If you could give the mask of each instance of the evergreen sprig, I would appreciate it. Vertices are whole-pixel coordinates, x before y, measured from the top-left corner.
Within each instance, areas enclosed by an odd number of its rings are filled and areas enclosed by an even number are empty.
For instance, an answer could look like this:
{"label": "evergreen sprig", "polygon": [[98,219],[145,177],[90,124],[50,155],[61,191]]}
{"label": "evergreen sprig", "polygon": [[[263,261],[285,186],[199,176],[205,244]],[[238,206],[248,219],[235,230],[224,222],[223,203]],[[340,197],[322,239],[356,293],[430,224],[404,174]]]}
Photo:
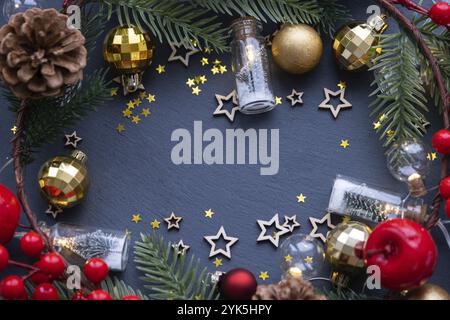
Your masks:
{"label": "evergreen sprig", "polygon": [[192,256],[188,259],[186,254],[180,256],[173,250],[171,242],[167,243],[163,238],[152,234],[147,235],[141,234],[141,240],[135,243],[135,261],[138,270],[142,271],[145,275],[140,279],[151,284],[144,286],[152,290],[151,298],[161,300],[207,300],[216,299],[217,295],[214,286],[210,284],[208,275],[205,268],[200,271],[200,266],[199,261]]}
{"label": "evergreen sprig", "polygon": [[144,29],[143,25],[150,29],[154,36],[158,38],[160,42],[166,41],[180,43],[187,47],[191,46],[191,41],[195,40],[199,46],[211,47],[220,52],[228,51],[227,40],[228,34],[227,29],[222,26],[217,17],[206,10],[202,9],[188,1],[183,2],[171,0],[167,1],[149,0],[98,0],[99,3],[107,7],[109,18],[115,9],[120,25],[137,25],[140,29]]}

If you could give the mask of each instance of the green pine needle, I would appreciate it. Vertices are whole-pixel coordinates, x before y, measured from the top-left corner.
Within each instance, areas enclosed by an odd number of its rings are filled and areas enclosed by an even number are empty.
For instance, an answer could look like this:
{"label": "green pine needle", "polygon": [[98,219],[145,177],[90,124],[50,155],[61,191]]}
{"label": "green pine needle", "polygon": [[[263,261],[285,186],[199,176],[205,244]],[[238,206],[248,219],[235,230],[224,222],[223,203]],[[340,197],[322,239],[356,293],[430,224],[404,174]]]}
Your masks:
{"label": "green pine needle", "polygon": [[205,269],[200,270],[200,263],[192,256],[188,259],[187,254],[179,256],[175,253],[171,243],[167,243],[164,239],[153,234],[147,235],[141,234],[141,240],[135,243],[135,261],[138,270],[142,271],[145,275],[140,279],[151,284],[144,286],[152,290],[151,298],[159,300],[206,300],[217,299],[217,295],[214,287],[209,282],[208,275]]}

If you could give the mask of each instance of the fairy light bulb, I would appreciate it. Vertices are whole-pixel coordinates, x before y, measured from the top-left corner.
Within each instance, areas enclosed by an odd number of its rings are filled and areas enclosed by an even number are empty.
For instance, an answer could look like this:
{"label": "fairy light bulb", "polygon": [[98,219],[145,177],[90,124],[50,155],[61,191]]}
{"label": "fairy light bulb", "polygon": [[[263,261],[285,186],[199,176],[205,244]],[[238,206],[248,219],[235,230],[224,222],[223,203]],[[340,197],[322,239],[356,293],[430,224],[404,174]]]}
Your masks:
{"label": "fairy light bulb", "polygon": [[392,146],[387,153],[387,166],[393,177],[402,182],[407,183],[411,197],[419,197],[424,196],[427,192],[423,181],[430,170],[430,162],[427,158],[427,156],[430,151],[419,139],[411,138],[402,139],[392,145]]}

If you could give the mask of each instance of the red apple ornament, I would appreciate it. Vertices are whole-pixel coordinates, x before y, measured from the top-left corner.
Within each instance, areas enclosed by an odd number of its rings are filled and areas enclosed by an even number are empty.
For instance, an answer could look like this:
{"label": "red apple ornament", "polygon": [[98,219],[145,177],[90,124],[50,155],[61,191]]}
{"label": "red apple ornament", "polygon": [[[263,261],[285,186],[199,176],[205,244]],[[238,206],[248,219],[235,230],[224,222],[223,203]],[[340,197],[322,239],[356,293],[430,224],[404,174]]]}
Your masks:
{"label": "red apple ornament", "polygon": [[18,200],[12,191],[0,184],[0,244],[4,244],[10,241],[14,235],[16,229],[17,229],[19,221],[21,209]]}
{"label": "red apple ornament", "polygon": [[420,225],[412,220],[402,219],[393,219],[379,224],[373,231],[366,244],[364,252],[366,262],[366,266],[375,265],[380,268],[381,284],[385,288],[396,291],[400,291],[415,288],[423,284],[432,274],[435,268],[437,260],[437,250],[434,242],[429,232]]}

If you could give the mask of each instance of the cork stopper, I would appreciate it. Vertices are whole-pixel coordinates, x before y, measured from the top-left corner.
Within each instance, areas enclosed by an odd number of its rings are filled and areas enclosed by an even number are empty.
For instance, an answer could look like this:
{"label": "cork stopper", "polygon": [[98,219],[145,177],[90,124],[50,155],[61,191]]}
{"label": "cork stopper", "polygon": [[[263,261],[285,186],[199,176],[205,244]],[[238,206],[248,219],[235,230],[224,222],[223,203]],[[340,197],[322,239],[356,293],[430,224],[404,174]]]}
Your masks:
{"label": "cork stopper", "polygon": [[388,25],[386,21],[387,20],[387,16],[385,15],[373,15],[375,16],[370,17],[367,23],[368,23],[369,26],[377,32],[380,33],[384,33],[385,31],[388,27]]}
{"label": "cork stopper", "polygon": [[85,164],[87,160],[87,156],[83,151],[79,150],[73,150],[70,156],[78,160],[82,163]]}
{"label": "cork stopper", "polygon": [[243,40],[249,37],[255,37],[259,34],[261,26],[259,22],[253,17],[247,16],[232,20],[234,21],[231,23],[231,27],[234,33],[234,38],[237,40]]}
{"label": "cork stopper", "polygon": [[427,219],[427,205],[425,204],[420,205],[406,204],[404,208],[404,213],[403,217],[414,221],[422,225],[424,225]]}
{"label": "cork stopper", "polygon": [[413,173],[415,174],[411,174],[408,178],[408,186],[411,196],[416,198],[421,197],[427,194],[427,191],[425,186],[421,175],[417,173]]}

